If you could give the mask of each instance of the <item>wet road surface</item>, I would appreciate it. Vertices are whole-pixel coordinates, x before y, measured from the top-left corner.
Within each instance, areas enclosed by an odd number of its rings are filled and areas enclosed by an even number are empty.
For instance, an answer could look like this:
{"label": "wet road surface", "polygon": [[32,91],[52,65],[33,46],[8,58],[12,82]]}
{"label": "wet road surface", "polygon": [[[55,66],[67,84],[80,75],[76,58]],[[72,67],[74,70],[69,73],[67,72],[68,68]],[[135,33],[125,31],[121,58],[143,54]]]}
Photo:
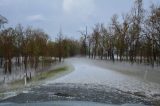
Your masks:
{"label": "wet road surface", "polygon": [[[150,82],[146,82],[135,77],[133,77],[107,69],[101,68],[89,63],[82,59],[81,59],[73,58],[75,59],[71,59],[67,60],[67,62],[72,64],[74,68],[73,72],[55,80],[54,78],[46,81],[41,85],[35,86],[31,88],[26,92],[20,93],[13,97],[8,98],[0,101],[3,106],[3,103],[22,103],[20,104],[27,103],[46,103],[50,106],[50,102],[54,102],[61,101],[65,104],[63,101],[74,101],[69,103],[70,105],[79,102],[74,102],[75,101],[85,101],[80,103],[84,104],[88,101],[88,102],[96,104],[96,103],[100,103],[129,106],[128,104],[131,104],[131,106],[149,105],[154,105],[155,103],[155,98],[159,98],[160,85],[155,83]],[[69,105],[65,105],[63,106],[67,106]]]}

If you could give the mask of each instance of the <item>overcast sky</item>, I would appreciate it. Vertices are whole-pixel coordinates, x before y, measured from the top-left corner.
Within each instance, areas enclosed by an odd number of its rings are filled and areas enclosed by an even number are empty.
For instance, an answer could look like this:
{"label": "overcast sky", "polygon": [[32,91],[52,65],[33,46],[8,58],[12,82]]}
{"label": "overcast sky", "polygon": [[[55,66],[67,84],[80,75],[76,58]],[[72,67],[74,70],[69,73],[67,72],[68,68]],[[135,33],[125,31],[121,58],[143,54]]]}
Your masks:
{"label": "overcast sky", "polygon": [[[20,23],[24,26],[32,26],[36,28],[41,28],[53,38],[56,36],[60,29],[61,27],[65,36],[67,36],[75,38],[79,38],[80,33],[77,31],[85,29],[85,26],[88,26],[90,30],[96,23],[105,23],[106,26],[110,21],[110,19],[114,13],[120,15],[129,11],[133,5],[134,0],[0,0],[0,14],[5,17],[9,20],[9,22],[7,26],[13,26],[13,27]],[[144,7],[147,8],[153,3],[160,4],[160,0],[144,0]]]}

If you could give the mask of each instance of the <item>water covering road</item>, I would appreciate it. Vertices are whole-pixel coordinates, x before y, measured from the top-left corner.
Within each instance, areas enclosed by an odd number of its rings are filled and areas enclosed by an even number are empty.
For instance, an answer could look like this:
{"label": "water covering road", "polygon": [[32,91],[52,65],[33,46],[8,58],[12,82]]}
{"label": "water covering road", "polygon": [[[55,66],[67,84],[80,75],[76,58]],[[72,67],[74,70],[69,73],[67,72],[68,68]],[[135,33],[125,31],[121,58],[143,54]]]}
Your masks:
{"label": "water covering road", "polygon": [[[56,80],[51,81],[47,81],[46,84],[59,83],[68,83],[85,84],[89,84],[106,85],[123,91],[130,92],[140,92],[147,96],[152,97],[153,95],[157,95],[160,94],[160,83],[153,82],[146,80],[140,78],[135,75],[129,75],[124,72],[123,73],[108,69],[106,68],[108,67],[103,67],[103,68],[99,65],[100,63],[90,64],[93,62],[91,62],[92,60],[83,59],[79,58],[74,58],[72,59],[68,59],[67,62],[72,64],[73,65],[75,69],[74,72],[71,73],[67,75]],[[156,76],[152,76],[152,78],[154,77]],[[115,66],[117,65],[115,64],[114,64]],[[143,70],[138,70],[141,71]],[[121,67],[123,67],[122,65]],[[132,66],[131,68],[133,68]],[[152,71],[151,69],[150,71]],[[159,73],[156,74],[159,74],[160,72]]]}
{"label": "water covering road", "polygon": [[[106,64],[106,67],[102,67],[100,62],[95,63],[90,60],[82,58],[73,58],[65,60],[68,65],[69,63],[73,68],[74,66],[74,71],[55,80],[55,78],[47,80],[41,85],[36,86],[31,88],[31,89],[26,92],[21,93],[15,96],[1,101],[3,103],[36,103],[34,102],[43,103],[41,104],[46,103],[49,105],[51,104],[50,101],[54,101],[59,104],[60,102],[56,102],[59,101],[71,101],[66,104],[66,102],[61,102],[65,106],[71,105],[73,102],[73,104],[78,103],[86,104],[88,106],[87,103],[92,104],[92,105],[98,103],[113,104],[125,106],[143,106],[143,104],[148,105],[153,105],[155,100],[158,101],[160,96],[160,84],[152,81],[143,80],[143,79],[134,75],[130,75],[123,72],[119,72],[114,70],[110,70]],[[76,101],[89,101],[87,102],[74,102]],[[2,104],[0,106],[4,106],[6,105]],[[13,106],[16,104],[12,104]]]}

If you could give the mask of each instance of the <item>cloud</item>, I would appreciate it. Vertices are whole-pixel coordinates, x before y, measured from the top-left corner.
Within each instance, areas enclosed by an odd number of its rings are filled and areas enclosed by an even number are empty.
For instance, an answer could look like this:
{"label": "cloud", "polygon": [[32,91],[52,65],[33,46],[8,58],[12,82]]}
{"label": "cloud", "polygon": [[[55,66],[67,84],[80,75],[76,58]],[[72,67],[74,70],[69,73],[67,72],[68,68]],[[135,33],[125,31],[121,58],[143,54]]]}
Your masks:
{"label": "cloud", "polygon": [[44,21],[45,19],[45,17],[43,15],[39,14],[35,15],[32,15],[27,17],[27,20],[32,21]]}
{"label": "cloud", "polygon": [[86,14],[84,15],[92,13],[94,11],[95,3],[94,5],[94,0],[63,0],[63,8],[64,12],[69,13],[73,13]]}

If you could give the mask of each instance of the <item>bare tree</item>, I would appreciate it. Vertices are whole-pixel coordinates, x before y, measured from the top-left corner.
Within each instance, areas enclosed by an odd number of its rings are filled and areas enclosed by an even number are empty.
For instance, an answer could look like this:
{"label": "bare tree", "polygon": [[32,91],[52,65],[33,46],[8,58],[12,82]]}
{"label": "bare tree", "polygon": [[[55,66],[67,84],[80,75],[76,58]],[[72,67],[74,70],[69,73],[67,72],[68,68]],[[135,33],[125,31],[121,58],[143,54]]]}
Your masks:
{"label": "bare tree", "polygon": [[82,55],[87,56],[87,41],[88,35],[87,26],[85,30],[86,31],[79,31],[81,34],[82,35],[81,40],[82,40],[81,51],[82,53],[80,54],[84,54]]}
{"label": "bare tree", "polygon": [[60,63],[62,61],[63,53],[63,43],[62,45],[63,38],[63,34],[61,28],[58,34],[57,43],[57,51],[58,51],[57,53],[59,60]]}

